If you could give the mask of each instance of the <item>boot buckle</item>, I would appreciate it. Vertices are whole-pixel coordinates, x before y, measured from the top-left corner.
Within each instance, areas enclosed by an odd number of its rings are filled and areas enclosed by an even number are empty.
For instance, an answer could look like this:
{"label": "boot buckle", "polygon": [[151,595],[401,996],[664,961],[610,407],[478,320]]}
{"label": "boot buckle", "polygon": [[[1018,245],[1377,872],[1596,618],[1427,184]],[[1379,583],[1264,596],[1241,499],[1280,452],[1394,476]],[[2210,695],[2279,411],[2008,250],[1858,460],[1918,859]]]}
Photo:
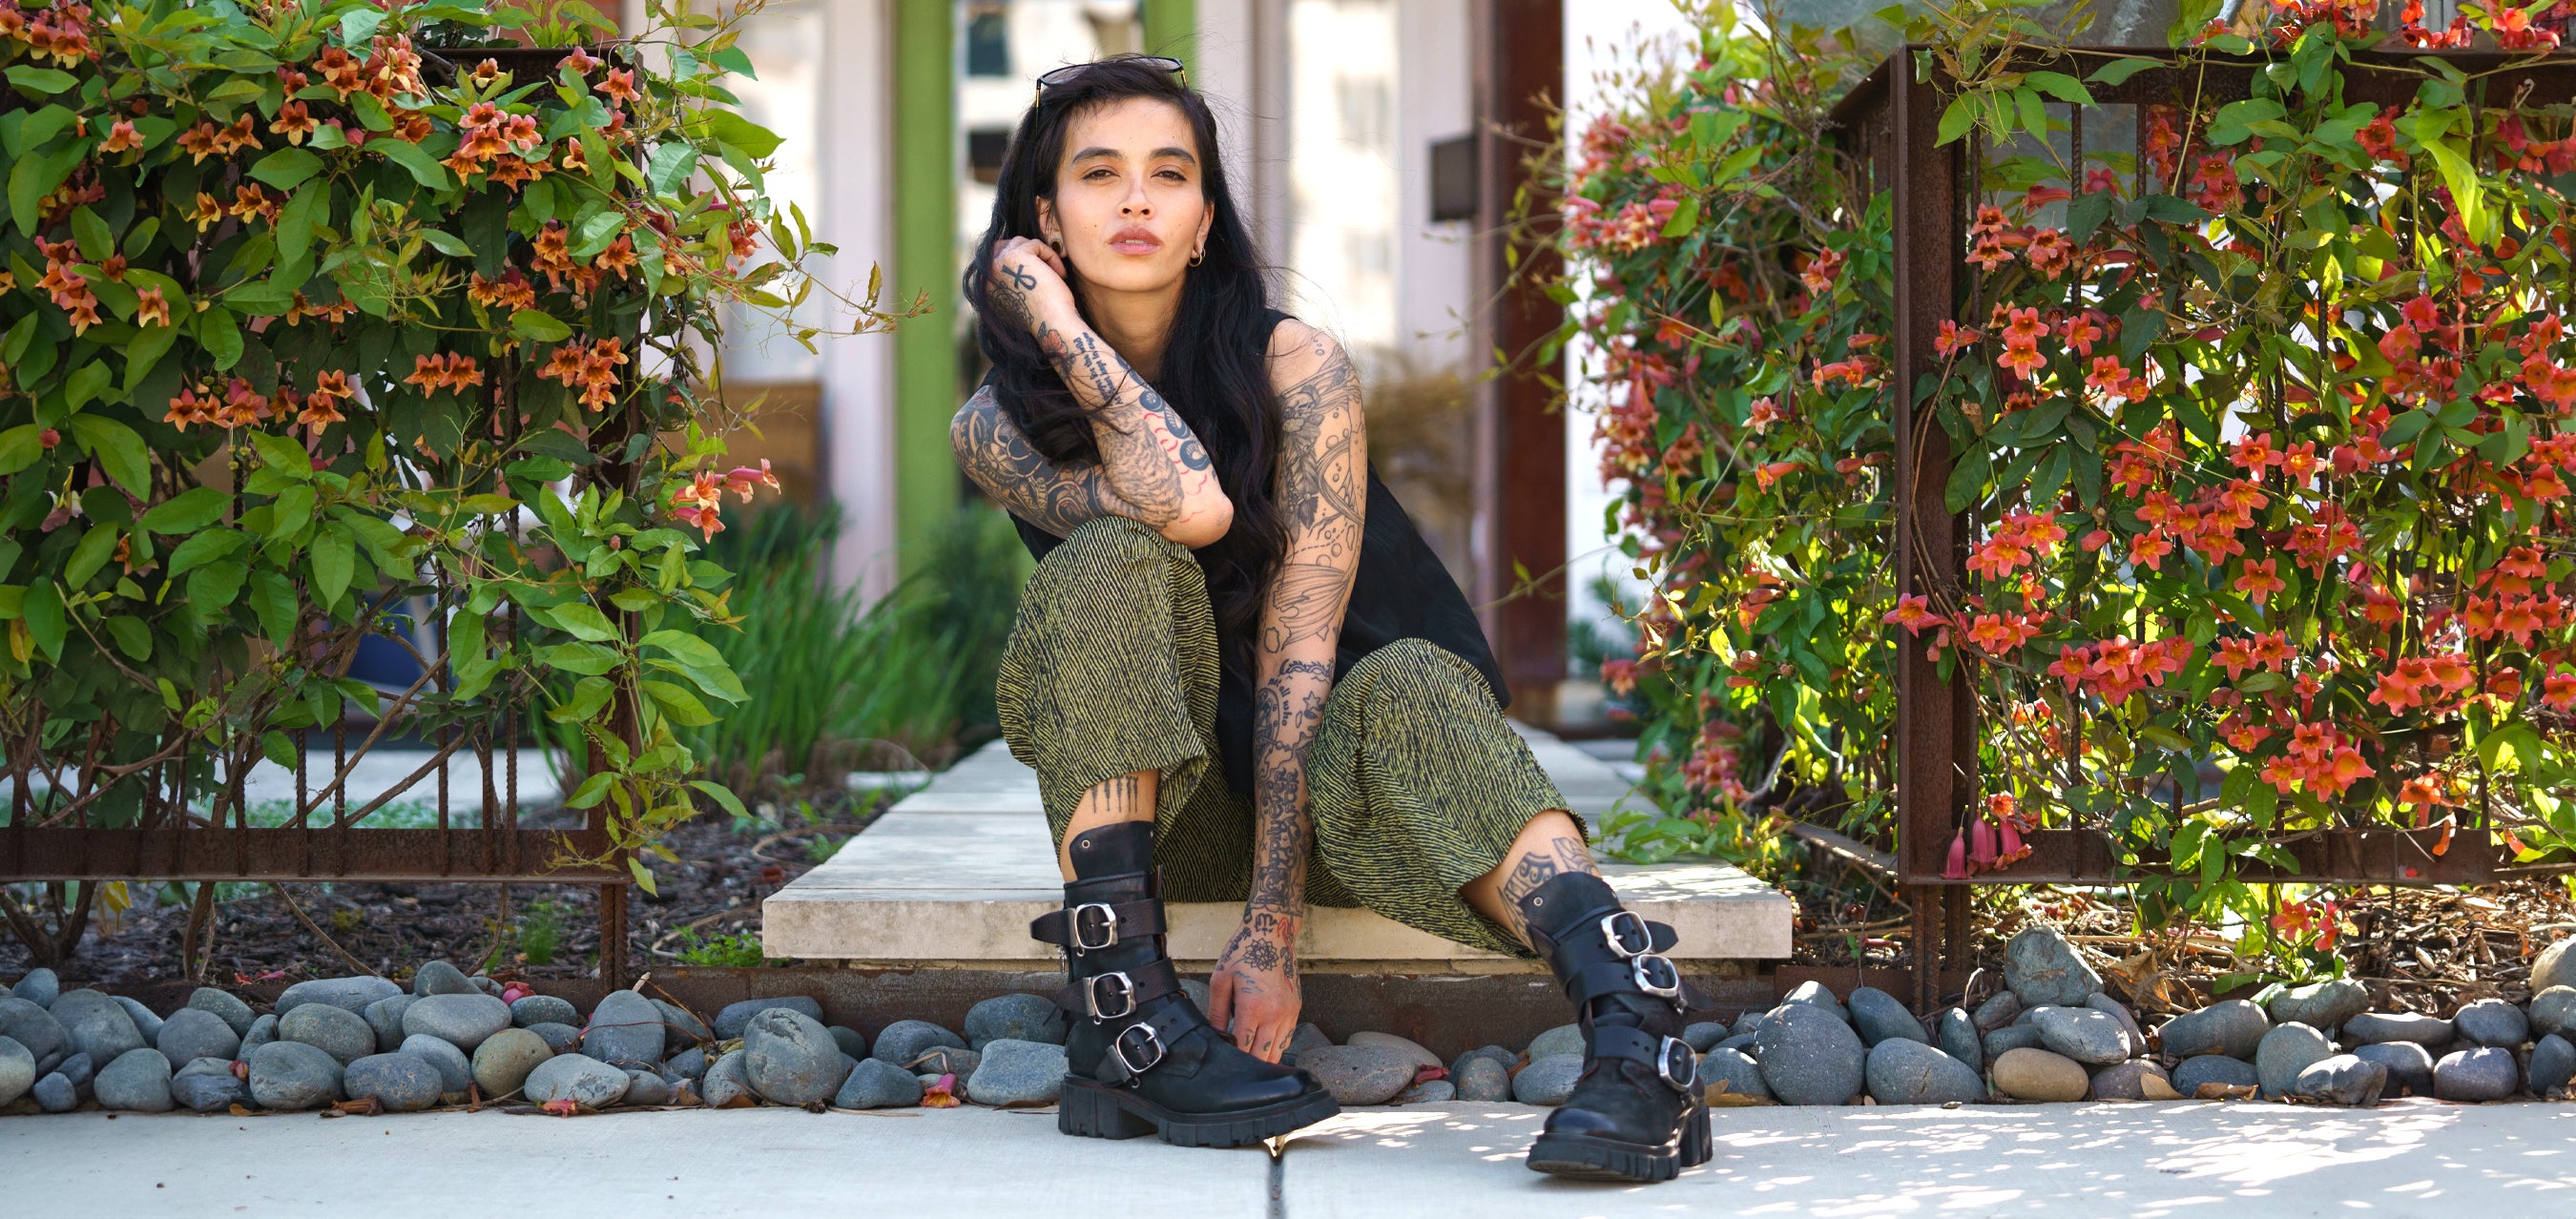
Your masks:
{"label": "boot buckle", "polygon": [[[1113,1037],[1109,1047],[1131,1079],[1159,1064],[1165,1058],[1165,1048],[1151,1023],[1138,1023],[1129,1026]],[[1139,1061],[1128,1052],[1130,1037],[1139,1035],[1138,1053],[1150,1052],[1150,1056]]]}
{"label": "boot buckle", "polygon": [[[1086,903],[1075,907],[1071,912],[1070,923],[1076,951],[1097,951],[1111,947],[1119,942],[1118,919],[1115,911],[1106,903]],[[1093,943],[1087,932],[1096,926],[1105,938]],[[1085,921],[1095,912],[1097,916],[1096,921]]]}
{"label": "boot buckle", "polygon": [[1651,951],[1653,944],[1651,932],[1642,918],[1633,912],[1622,909],[1605,916],[1598,923],[1605,941],[1611,950],[1622,958],[1634,958]]}
{"label": "boot buckle", "polygon": [[[1094,1022],[1125,1017],[1136,1011],[1135,986],[1129,975],[1121,970],[1084,978],[1084,998],[1090,1017]],[[1116,1011],[1103,1010],[1102,983],[1115,984],[1110,996],[1120,1005]]]}
{"label": "boot buckle", "polygon": [[1668,1086],[1685,1095],[1691,1094],[1696,1084],[1697,1070],[1697,1056],[1687,1043],[1676,1037],[1667,1036],[1662,1038],[1658,1051],[1656,1069],[1658,1077]]}
{"label": "boot buckle", "polygon": [[1677,969],[1668,958],[1657,954],[1646,953],[1635,956],[1630,961],[1632,978],[1640,990],[1676,1003],[1680,1003],[1682,980]]}

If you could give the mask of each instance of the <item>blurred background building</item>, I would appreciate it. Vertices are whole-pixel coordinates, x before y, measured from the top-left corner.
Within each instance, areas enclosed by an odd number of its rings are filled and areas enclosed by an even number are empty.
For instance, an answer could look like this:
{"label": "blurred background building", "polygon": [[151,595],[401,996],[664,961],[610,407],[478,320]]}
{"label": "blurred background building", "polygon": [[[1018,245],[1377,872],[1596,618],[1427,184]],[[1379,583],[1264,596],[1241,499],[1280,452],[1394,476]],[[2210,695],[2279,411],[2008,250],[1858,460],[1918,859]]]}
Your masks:
{"label": "blurred background building", "polygon": [[[1372,459],[1481,610],[1513,682],[1516,714],[1579,730],[1598,704],[1597,688],[1567,662],[1566,622],[1603,619],[1594,577],[1627,567],[1605,544],[1588,414],[1546,412],[1547,389],[1529,375],[1481,380],[1497,347],[1513,350],[1556,325],[1555,305],[1525,293],[1486,310],[1504,276],[1500,243],[1485,235],[1507,210],[1525,148],[1494,133],[1496,123],[1543,137],[1545,113],[1531,96],[1581,101],[1593,72],[1619,63],[1636,30],[1679,26],[1664,0],[995,0],[771,0],[748,20],[741,43],[758,75],[736,87],[748,114],[785,137],[767,191],[842,251],[825,282],[856,295],[876,264],[889,303],[929,306],[894,334],[822,342],[816,353],[769,329],[739,326],[724,355],[727,387],[737,401],[764,394],[755,434],[735,438],[738,454],[772,459],[798,499],[836,502],[843,520],[834,574],[872,597],[891,587],[937,522],[980,494],[960,476],[947,445],[948,419],[982,370],[959,299],[958,278],[988,219],[1001,158],[1041,71],[1128,50],[1176,55],[1219,110],[1228,166],[1286,308],[1340,338],[1366,375]],[[1515,565],[1542,580],[1514,597]],[[829,321],[831,306],[818,291],[810,321]],[[629,27],[642,24],[641,0],[629,0]]]}

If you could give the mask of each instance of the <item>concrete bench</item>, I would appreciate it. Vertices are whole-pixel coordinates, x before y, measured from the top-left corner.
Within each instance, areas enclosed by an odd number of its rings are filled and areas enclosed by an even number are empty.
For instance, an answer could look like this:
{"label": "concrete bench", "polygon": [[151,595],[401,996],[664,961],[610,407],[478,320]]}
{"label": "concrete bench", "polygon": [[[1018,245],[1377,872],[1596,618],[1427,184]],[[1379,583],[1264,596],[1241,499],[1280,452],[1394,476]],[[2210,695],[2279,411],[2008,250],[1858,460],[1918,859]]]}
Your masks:
{"label": "concrete bench", "polygon": [[[770,956],[839,961],[862,968],[1042,971],[1057,962],[1057,950],[1027,936],[1029,920],[1060,905],[1061,889],[1034,774],[997,739],[892,808],[833,856],[764,901],[763,948]],[[1687,972],[1790,956],[1794,905],[1789,898],[1731,865],[1674,863],[1658,865],[1606,864],[1602,871],[1633,909],[1676,927],[1680,943],[1673,955]],[[1301,973],[1482,974],[1542,972],[1539,962],[1462,946],[1360,909],[1312,908],[1299,945]],[[1608,765],[1546,733],[1516,725],[1575,810],[1595,823],[1622,799],[1642,802]],[[1210,964],[1241,921],[1239,903],[1175,903],[1170,954],[1184,964]]]}

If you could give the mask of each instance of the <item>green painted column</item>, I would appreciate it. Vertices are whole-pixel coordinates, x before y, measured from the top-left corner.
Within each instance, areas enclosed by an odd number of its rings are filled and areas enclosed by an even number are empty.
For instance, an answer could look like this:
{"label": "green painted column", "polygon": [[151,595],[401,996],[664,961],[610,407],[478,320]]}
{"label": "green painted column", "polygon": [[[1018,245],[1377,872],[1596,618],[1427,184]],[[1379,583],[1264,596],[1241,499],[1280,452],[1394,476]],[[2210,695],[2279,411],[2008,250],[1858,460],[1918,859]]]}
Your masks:
{"label": "green painted column", "polygon": [[1192,69],[1196,68],[1195,52],[1196,44],[1195,0],[1139,0],[1144,50],[1150,54],[1166,54],[1180,59]]}
{"label": "green painted column", "polygon": [[948,442],[949,422],[960,402],[955,345],[960,308],[956,246],[955,6],[952,0],[889,0],[893,7],[893,248],[889,253],[887,300],[900,307],[926,291],[931,311],[900,323],[895,333],[894,469],[899,570],[909,574],[923,557],[922,539],[957,506],[961,478]]}

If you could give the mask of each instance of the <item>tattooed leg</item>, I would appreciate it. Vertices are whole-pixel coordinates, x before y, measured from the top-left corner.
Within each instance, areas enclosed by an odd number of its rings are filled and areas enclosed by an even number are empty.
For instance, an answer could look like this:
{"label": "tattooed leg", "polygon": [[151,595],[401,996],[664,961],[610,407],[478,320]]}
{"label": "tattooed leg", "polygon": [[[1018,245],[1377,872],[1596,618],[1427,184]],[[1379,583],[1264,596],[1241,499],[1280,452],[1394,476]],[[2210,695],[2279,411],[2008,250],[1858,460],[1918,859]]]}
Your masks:
{"label": "tattooed leg", "polygon": [[1076,878],[1067,849],[1072,840],[1088,829],[1121,821],[1152,821],[1155,815],[1159,775],[1154,769],[1110,777],[1083,793],[1069,821],[1058,854],[1061,874],[1068,883]]}
{"label": "tattooed leg", "polygon": [[1575,821],[1565,810],[1549,809],[1529,819],[1506,853],[1504,860],[1494,870],[1468,883],[1460,892],[1473,908],[1512,930],[1526,944],[1529,938],[1520,911],[1520,901],[1553,877],[1564,872],[1596,873],[1596,868]]}

